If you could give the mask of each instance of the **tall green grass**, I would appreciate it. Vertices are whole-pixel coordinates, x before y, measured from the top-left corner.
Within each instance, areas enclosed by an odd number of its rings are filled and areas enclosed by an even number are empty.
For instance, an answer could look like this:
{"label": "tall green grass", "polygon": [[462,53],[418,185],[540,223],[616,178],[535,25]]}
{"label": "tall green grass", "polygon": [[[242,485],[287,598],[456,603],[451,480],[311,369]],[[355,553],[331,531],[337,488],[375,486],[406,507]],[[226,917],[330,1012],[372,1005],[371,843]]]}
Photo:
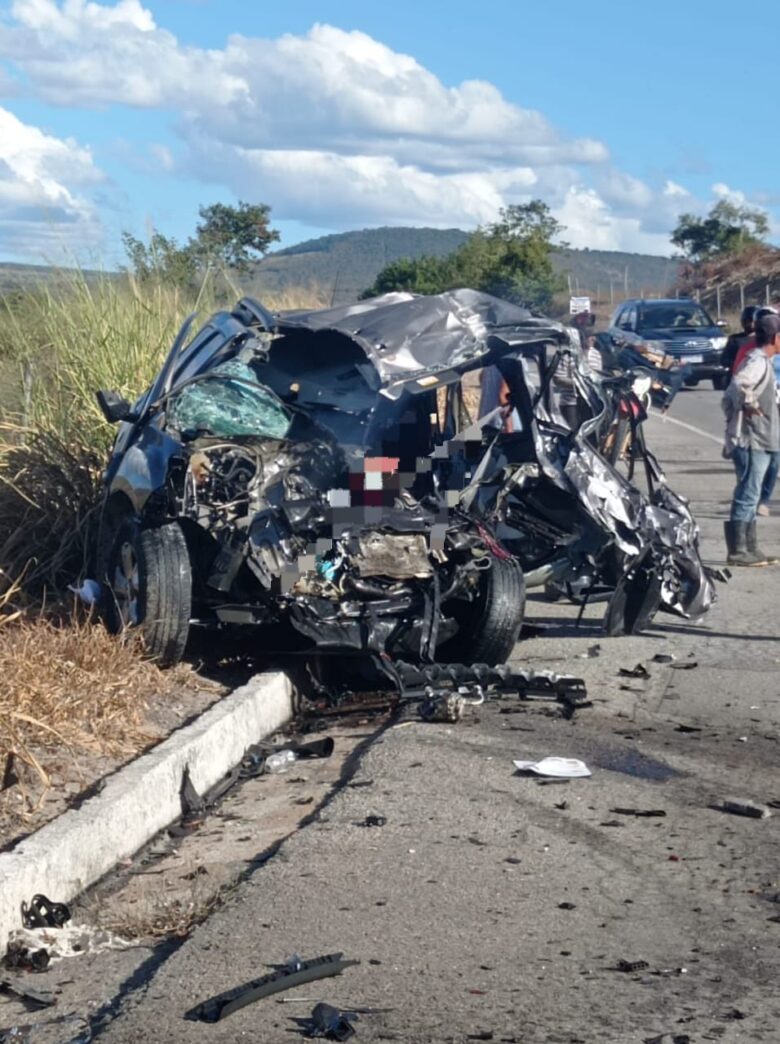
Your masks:
{"label": "tall green grass", "polygon": [[[100,478],[116,430],[105,422],[94,395],[101,387],[117,391],[132,400],[151,383],[185,316],[194,311],[200,319],[239,296],[233,287],[218,289],[208,280],[197,291],[187,292],[164,285],[136,285],[132,280],[108,276],[94,279],[73,271],[52,284],[0,300],[0,593],[3,577],[23,579],[27,590],[58,589],[87,569],[92,545]],[[290,293],[267,303],[271,308],[318,306],[316,295]]]}

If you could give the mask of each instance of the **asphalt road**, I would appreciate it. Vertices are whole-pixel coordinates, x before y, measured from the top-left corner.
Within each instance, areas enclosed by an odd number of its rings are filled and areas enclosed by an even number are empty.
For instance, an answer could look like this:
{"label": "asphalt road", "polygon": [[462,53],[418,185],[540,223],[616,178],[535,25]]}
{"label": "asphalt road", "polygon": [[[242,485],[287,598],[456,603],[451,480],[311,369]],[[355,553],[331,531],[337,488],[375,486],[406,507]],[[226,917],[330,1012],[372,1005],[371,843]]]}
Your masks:
{"label": "asphalt road", "polygon": [[[543,708],[526,709],[513,702],[485,705],[457,726],[402,722],[381,731],[322,809],[257,870],[167,960],[150,962],[125,982],[96,1038],[108,1042],[279,1042],[299,1040],[300,1020],[321,999],[346,1009],[372,1008],[357,1021],[355,1041],[452,1042],[487,1040],[533,1044],[621,1044],[780,1041],[780,873],[778,866],[780,810],[770,819],[739,818],[710,807],[729,797],[780,802],[780,702],[777,600],[780,569],[739,570],[701,626],[666,616],[642,637],[607,639],[600,632],[601,607],[591,606],[577,630],[573,606],[530,598],[529,616],[556,626],[516,647],[517,662],[584,675],[595,705],[568,723]],[[732,486],[731,468],[719,456],[721,425],[718,394],[704,389],[680,395],[671,418],[648,421],[648,440],[665,464],[673,487],[691,497],[702,528],[705,559],[723,562],[722,527]],[[294,953],[306,957],[340,951],[361,962],[342,976],[292,991],[286,1004],[268,998],[213,1024],[186,1021],[183,1013],[203,999],[265,973]],[[516,773],[511,762],[554,754],[586,760],[591,778],[548,786]],[[780,553],[780,520],[761,521],[762,543]],[[621,677],[617,671],[642,661],[649,669],[649,680]],[[386,826],[369,829],[359,825],[369,813],[387,817]],[[642,818],[616,809],[664,813]],[[652,661],[658,653],[674,655],[672,664]],[[620,971],[620,961],[637,962],[634,970]]]}

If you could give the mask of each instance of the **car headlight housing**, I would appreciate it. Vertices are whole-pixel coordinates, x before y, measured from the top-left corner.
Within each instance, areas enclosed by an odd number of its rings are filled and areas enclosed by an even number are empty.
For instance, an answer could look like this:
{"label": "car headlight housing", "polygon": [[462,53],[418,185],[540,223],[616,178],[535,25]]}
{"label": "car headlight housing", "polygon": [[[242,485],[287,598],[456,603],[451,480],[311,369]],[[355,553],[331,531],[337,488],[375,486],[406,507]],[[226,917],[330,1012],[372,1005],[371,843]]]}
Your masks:
{"label": "car headlight housing", "polygon": [[712,346],[715,350],[722,351],[725,347],[727,343],[728,338],[725,336],[720,336],[711,338],[711,342]]}

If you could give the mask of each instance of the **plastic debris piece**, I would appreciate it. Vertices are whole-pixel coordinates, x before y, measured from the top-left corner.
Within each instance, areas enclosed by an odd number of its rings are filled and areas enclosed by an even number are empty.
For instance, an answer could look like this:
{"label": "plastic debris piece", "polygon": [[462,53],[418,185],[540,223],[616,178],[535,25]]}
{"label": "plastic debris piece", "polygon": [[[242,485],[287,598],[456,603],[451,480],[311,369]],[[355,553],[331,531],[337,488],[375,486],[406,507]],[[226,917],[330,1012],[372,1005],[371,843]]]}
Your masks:
{"label": "plastic debris piece", "polygon": [[19,941],[9,941],[3,960],[5,967],[11,969],[19,969],[28,971],[39,972],[45,971],[49,964],[50,958],[48,951],[44,948],[36,948],[25,945]]}
{"label": "plastic debris piece", "polygon": [[675,656],[672,654],[656,653],[652,658],[651,662],[662,664],[669,664],[675,661]]}
{"label": "plastic debris piece", "polygon": [[647,969],[649,965],[645,960],[629,961],[621,958],[618,962],[615,970],[625,973],[631,973]]}
{"label": "plastic debris piece", "polygon": [[319,1002],[312,1011],[311,1020],[311,1025],[306,1034],[309,1038],[323,1038],[338,1041],[345,1041],[354,1036],[355,1032],[352,1022],[358,1020],[358,1015],[353,1012],[341,1012],[336,1008],[324,1002]]}
{"label": "plastic debris piece", "polygon": [[34,1009],[56,1005],[56,998],[48,991],[37,990],[27,987],[21,980],[14,978],[0,978],[0,992],[5,991],[13,994],[20,998],[26,1005]]}
{"label": "plastic debris piece", "polygon": [[667,813],[665,810],[657,809],[644,810],[633,808],[616,807],[609,810],[614,814],[646,818],[665,817]]}
{"label": "plastic debris piece", "polygon": [[648,679],[651,677],[650,673],[642,663],[638,663],[634,668],[620,668],[618,672],[619,676],[633,678]]}
{"label": "plastic debris piece", "polygon": [[268,756],[265,762],[265,772],[269,774],[278,774],[286,772],[297,759],[296,754],[292,749],[287,748],[276,752]]}
{"label": "plastic debris piece", "polygon": [[274,972],[217,995],[197,1005],[185,1013],[185,1018],[191,1021],[216,1022],[249,1004],[287,989],[340,974],[346,968],[361,963],[355,960],[344,959],[342,953],[334,953],[300,962],[300,967],[293,972],[284,966]]}
{"label": "plastic debris piece", "polygon": [[216,367],[201,378],[186,385],[169,400],[166,420],[177,430],[188,435],[208,433],[220,438],[251,436],[272,439],[284,439],[291,423],[280,400],[268,389],[261,385],[251,367],[236,358]]}
{"label": "plastic debris piece", "polygon": [[386,817],[377,815],[367,815],[363,821],[359,825],[366,827],[383,827],[387,822]]}
{"label": "plastic debris piece", "polygon": [[95,605],[100,601],[102,593],[102,585],[96,580],[87,577],[80,585],[75,583],[68,585],[68,589],[72,592],[86,605]]}
{"label": "plastic debris piece", "polygon": [[770,808],[766,806],[752,801],[734,798],[728,798],[713,807],[721,811],[750,818],[761,819],[769,818],[772,814]]}
{"label": "plastic debris piece", "polygon": [[461,720],[466,702],[463,697],[455,693],[443,693],[432,695],[419,704],[418,714],[424,721],[431,722],[457,723]]}
{"label": "plastic debris piece", "polygon": [[675,663],[671,664],[671,668],[677,670],[690,670],[694,669],[698,667],[698,661],[685,661],[683,662]]}
{"label": "plastic debris piece", "polygon": [[583,761],[577,759],[549,756],[537,762],[516,760],[512,763],[518,771],[534,773],[538,775],[566,779],[582,778],[591,776],[591,771]]}
{"label": "plastic debris piece", "polygon": [[50,961],[55,962],[61,959],[87,954],[99,954],[111,950],[120,950],[133,947],[138,944],[120,937],[106,929],[87,925],[70,924],[60,927],[45,927],[13,929],[9,934],[9,950],[12,945],[34,950],[46,949]]}
{"label": "plastic debris piece", "polygon": [[583,658],[583,659],[600,657],[601,652],[601,647],[600,643],[596,643],[588,648],[585,652],[577,655],[577,658]]}
{"label": "plastic debris piece", "polygon": [[62,927],[71,917],[70,910],[65,904],[53,902],[42,894],[35,894],[29,905],[23,901],[21,905],[21,914],[23,926],[27,928],[46,927]]}

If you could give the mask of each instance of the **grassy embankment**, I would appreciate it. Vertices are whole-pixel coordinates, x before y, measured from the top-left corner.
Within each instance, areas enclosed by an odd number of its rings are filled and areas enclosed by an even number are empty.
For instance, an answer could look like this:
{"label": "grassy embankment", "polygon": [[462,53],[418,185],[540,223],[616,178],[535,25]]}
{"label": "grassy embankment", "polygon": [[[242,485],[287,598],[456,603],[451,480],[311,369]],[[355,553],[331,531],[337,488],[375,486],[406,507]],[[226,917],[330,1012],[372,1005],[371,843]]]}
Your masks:
{"label": "grassy embankment", "polygon": [[[134,641],[110,638],[101,625],[76,607],[66,585],[86,575],[95,533],[100,474],[115,432],[104,420],[94,399],[97,388],[111,388],[133,400],[151,381],[185,316],[195,310],[201,319],[219,304],[212,284],[191,295],[165,286],[139,287],[115,278],[88,281],[75,272],[55,284],[0,299],[0,677],[0,791],[12,767],[10,755],[33,769],[46,787],[45,751],[48,744],[115,754],[139,749],[148,739],[141,728],[144,699],[176,683],[142,658]],[[288,295],[269,304],[277,309],[318,303]]]}

